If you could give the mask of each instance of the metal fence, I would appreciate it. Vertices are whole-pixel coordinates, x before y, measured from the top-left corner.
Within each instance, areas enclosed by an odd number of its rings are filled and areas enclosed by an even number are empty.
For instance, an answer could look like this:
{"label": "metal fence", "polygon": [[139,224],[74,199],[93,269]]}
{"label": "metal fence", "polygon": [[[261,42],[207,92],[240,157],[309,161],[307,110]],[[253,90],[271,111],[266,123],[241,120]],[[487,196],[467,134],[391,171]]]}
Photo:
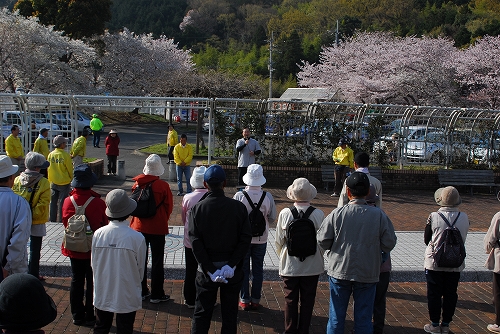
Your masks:
{"label": "metal fence", "polygon": [[85,124],[81,117],[102,111],[118,111],[156,114],[175,122],[195,122],[202,114],[205,121],[203,128],[208,134],[209,161],[213,155],[235,157],[234,144],[244,127],[248,127],[261,143],[264,153],[262,160],[268,163],[277,163],[283,160],[300,163],[315,162],[331,162],[331,154],[340,138],[349,138],[352,148],[371,152],[374,164],[427,164],[443,166],[483,165],[490,168],[497,163],[500,147],[499,110],[370,104],[359,104],[332,102],[314,102],[275,99],[255,100],[221,98],[139,97],[27,94],[0,94],[0,110],[2,114],[2,125],[0,151],[4,152],[4,140],[13,124],[21,126],[21,138],[26,152],[31,149],[41,127],[47,127],[51,138],[58,134],[64,134],[72,143]]}

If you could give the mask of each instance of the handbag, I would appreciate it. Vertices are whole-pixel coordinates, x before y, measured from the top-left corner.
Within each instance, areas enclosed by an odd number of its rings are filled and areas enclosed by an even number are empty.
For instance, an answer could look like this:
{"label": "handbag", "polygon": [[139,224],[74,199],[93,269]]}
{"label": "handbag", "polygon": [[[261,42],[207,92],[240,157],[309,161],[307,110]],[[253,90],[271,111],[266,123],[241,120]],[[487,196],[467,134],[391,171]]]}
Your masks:
{"label": "handbag", "polygon": [[[497,247],[493,247],[490,252],[486,261],[484,265],[488,270],[493,270],[495,266],[495,248]],[[497,241],[497,245],[500,246],[500,242],[498,239]]]}

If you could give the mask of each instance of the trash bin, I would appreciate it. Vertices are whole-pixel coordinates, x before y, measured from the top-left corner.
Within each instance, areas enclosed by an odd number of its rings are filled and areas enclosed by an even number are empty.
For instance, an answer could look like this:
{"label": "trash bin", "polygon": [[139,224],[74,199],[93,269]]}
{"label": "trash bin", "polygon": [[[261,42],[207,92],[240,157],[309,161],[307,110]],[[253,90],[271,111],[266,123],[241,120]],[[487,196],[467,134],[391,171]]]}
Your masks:
{"label": "trash bin", "polygon": [[117,177],[119,180],[124,180],[126,179],[125,168],[125,161],[123,160],[118,160],[118,164]]}
{"label": "trash bin", "polygon": [[169,170],[168,181],[173,182],[177,182],[176,165],[174,161],[170,161],[169,165],[168,166]]}

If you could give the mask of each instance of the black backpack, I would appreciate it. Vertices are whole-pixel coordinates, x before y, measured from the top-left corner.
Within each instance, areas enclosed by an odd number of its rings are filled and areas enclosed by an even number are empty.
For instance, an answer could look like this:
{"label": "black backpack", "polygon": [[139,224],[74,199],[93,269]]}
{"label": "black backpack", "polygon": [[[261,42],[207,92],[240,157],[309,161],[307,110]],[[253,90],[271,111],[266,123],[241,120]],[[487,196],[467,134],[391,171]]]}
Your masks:
{"label": "black backpack", "polygon": [[300,261],[304,261],[306,257],[316,254],[317,249],[316,228],[313,222],[309,218],[310,214],[316,209],[311,205],[305,212],[300,214],[295,206],[289,208],[293,214],[293,219],[288,226],[286,233],[288,255],[298,257]]}
{"label": "black backpack", "polygon": [[259,202],[254,204],[246,191],[242,191],[246,198],[252,209],[249,214],[249,219],[251,227],[252,233],[252,237],[262,236],[266,229],[266,222],[265,218],[263,214],[260,210],[260,208],[266,196],[266,192],[264,190]]}
{"label": "black backpack", "polygon": [[454,226],[457,220],[460,215],[460,211],[452,224],[449,223],[449,222],[441,212],[438,213],[448,226],[443,232],[436,244],[433,254],[435,264],[439,267],[450,268],[456,268],[461,266],[466,256],[465,246],[460,231]]}
{"label": "black backpack", "polygon": [[138,186],[134,189],[130,197],[137,202],[137,206],[135,210],[130,215],[140,218],[148,218],[152,217],[156,215],[157,209],[161,203],[157,207],[156,202],[152,188],[152,185],[156,180],[146,184],[143,189]]}

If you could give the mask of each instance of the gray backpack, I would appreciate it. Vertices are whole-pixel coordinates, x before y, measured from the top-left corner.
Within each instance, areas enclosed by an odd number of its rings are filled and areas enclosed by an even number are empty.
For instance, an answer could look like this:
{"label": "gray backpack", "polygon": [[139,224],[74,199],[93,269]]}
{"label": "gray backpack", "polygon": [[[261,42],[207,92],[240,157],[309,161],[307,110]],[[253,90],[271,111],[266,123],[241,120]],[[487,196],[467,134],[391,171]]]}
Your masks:
{"label": "gray backpack", "polygon": [[63,241],[63,245],[67,250],[81,252],[85,253],[91,250],[92,244],[93,232],[85,215],[86,206],[95,198],[91,197],[81,206],[77,205],[72,195],[70,199],[75,208],[75,214],[68,219],[68,222],[64,232]]}

